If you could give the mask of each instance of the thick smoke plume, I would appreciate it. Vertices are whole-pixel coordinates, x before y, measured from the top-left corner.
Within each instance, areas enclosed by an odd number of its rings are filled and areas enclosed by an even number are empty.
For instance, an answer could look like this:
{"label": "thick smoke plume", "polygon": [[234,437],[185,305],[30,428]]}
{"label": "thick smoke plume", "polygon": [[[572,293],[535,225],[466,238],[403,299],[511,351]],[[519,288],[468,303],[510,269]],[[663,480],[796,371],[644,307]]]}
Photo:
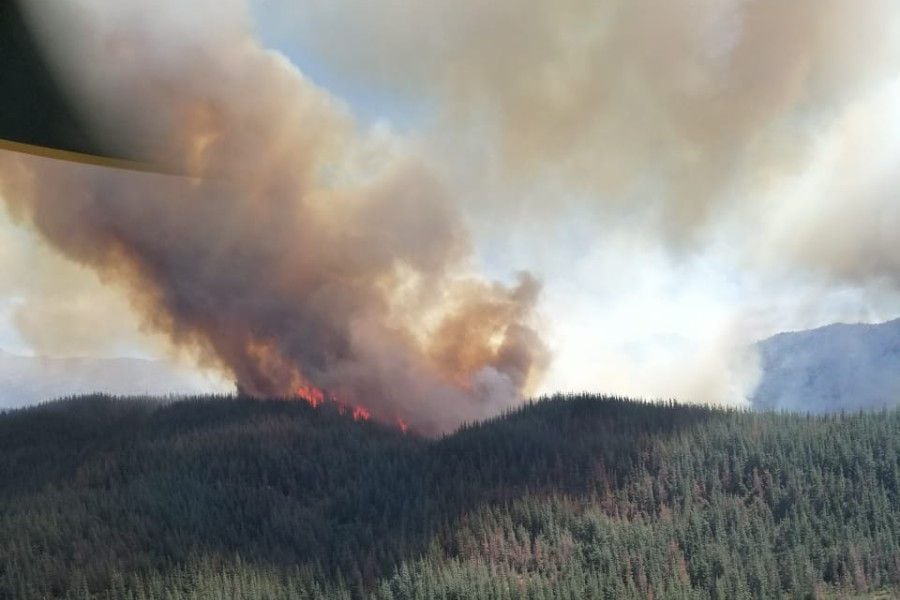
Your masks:
{"label": "thick smoke plume", "polygon": [[[437,428],[489,412],[534,385],[547,359],[533,322],[538,285],[528,275],[507,287],[474,276],[471,245],[488,268],[528,267],[545,283],[539,312],[553,316],[541,331],[557,358],[545,381],[554,388],[598,390],[711,401],[747,398],[758,376],[745,348],[776,332],[839,321],[896,318],[900,263],[900,5],[894,0],[494,0],[250,0],[265,16],[253,25],[241,1],[161,3],[29,0],[33,19],[108,143],[117,144],[194,179],[122,174],[5,158],[2,177],[8,206],[66,255],[127,286],[153,329],[167,332],[178,347],[200,349],[254,393],[284,392],[302,379],[370,404],[386,418],[413,414],[422,428]],[[360,131],[339,102],[301,76],[285,59],[264,50],[248,31],[283,22],[284,45],[294,60],[351,87],[402,100],[415,133],[404,139],[384,130]]]}
{"label": "thick smoke plume", "polygon": [[[435,115],[434,150],[470,183],[479,174],[479,209],[490,205],[492,215],[525,215],[546,224],[563,214],[566,233],[554,240],[557,248],[572,244],[574,223],[594,219],[594,247],[615,257],[606,271],[597,259],[580,287],[617,279],[622,271],[638,282],[652,270],[656,248],[671,257],[670,272],[708,260],[723,266],[714,276],[703,276],[705,265],[697,268],[707,295],[726,294],[732,315],[724,320],[747,335],[726,345],[741,349],[780,330],[819,326],[889,302],[900,286],[900,30],[900,4],[893,0],[494,0],[383,0],[330,2],[271,0],[266,7],[281,6],[283,22],[305,51],[352,80],[416,98],[426,95]],[[692,399],[722,387],[723,363],[747,364],[741,352],[692,352],[668,351],[665,342],[646,346],[676,360],[635,359],[610,341],[616,322],[588,329],[583,322],[612,296],[634,305],[628,280],[619,287],[591,301],[591,309],[571,318],[569,297],[548,311],[576,332],[564,341],[548,380],[559,386],[597,372],[594,387],[658,394],[689,376]],[[828,296],[838,295],[860,291],[861,301],[849,313],[829,306]],[[629,342],[658,309],[649,307],[625,327]],[[334,45],[324,32],[343,31],[355,43]],[[669,305],[682,288],[674,284],[655,300]],[[616,238],[627,239],[642,255],[617,247]],[[677,322],[662,324],[654,334],[680,330]],[[715,318],[695,311],[694,328]],[[729,331],[700,339],[707,349]],[[806,294],[816,298],[809,311],[799,315]],[[879,318],[898,317],[896,303]],[[547,276],[548,297],[559,284]],[[728,286],[742,286],[743,294],[728,294]],[[742,374],[731,378],[735,383],[754,380]]]}
{"label": "thick smoke plume", "polygon": [[[900,210],[896,196],[898,99],[900,92],[900,6],[892,0],[561,0],[553,3],[540,0],[434,0],[386,0],[330,2],[274,0],[265,6],[282,6],[282,21],[310,54],[366,84],[430,96],[441,118],[459,130],[473,132],[462,170],[484,165],[485,177],[531,186],[544,185],[528,207],[542,218],[570,207],[625,226],[641,224],[635,235],[650,233],[680,251],[716,235],[730,236],[756,267],[769,270],[771,257],[847,279],[898,273],[896,231]],[[355,43],[331,44],[332,31],[342,31]],[[506,202],[501,193],[481,200]]]}
{"label": "thick smoke plume", "polygon": [[0,192],[15,220],[32,225],[52,246],[111,281],[123,283],[149,327],[167,333],[174,346],[199,351],[204,361],[230,371],[243,391],[257,395],[290,395],[307,385],[327,390],[343,403],[364,405],[382,420],[401,419],[422,431],[437,431],[497,412],[533,387],[547,362],[546,351],[532,324],[539,283],[525,272],[510,286],[474,277],[465,225],[434,171],[387,132],[359,132],[340,104],[308,81],[283,58],[258,46],[239,8],[230,4],[165,2],[149,11],[139,2],[116,4],[83,0],[66,4],[34,3],[37,26],[53,47],[78,58],[61,64],[93,117],[113,143],[142,142],[141,152],[186,177],[127,172],[4,154],[0,163]]}

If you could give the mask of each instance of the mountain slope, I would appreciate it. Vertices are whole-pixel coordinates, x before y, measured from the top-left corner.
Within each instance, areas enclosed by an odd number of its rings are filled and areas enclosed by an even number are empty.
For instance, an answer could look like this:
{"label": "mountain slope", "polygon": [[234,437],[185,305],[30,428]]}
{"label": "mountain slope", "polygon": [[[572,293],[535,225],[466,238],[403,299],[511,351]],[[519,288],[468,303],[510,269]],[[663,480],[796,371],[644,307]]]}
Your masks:
{"label": "mountain slope", "polygon": [[0,598],[83,597],[205,598],[210,597],[325,598],[649,598],[762,598],[891,588],[900,582],[900,412],[818,418],[656,405],[589,397],[547,400],[438,440],[427,440],[370,422],[355,422],[328,404],[315,410],[303,403],[204,398],[161,403],[92,396],[0,415]]}
{"label": "mountain slope", "polygon": [[900,319],[880,324],[835,324],[812,330],[779,334],[759,343],[762,378],[751,399],[751,405],[757,408],[819,413],[875,409],[900,405]]}

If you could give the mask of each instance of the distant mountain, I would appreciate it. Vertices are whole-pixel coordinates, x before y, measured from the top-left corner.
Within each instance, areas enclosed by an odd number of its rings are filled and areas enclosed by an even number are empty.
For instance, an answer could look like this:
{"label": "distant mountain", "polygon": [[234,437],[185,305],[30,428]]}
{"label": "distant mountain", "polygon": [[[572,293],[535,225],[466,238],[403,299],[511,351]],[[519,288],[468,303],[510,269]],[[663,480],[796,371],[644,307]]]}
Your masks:
{"label": "distant mountain", "polygon": [[900,319],[880,324],[836,324],[812,330],[778,334],[759,343],[762,378],[750,402],[756,408],[820,413],[900,406]]}
{"label": "distant mountain", "polygon": [[102,359],[90,358],[42,358],[18,356],[0,351],[0,410],[29,405],[61,397],[98,392],[121,395],[145,395],[190,394],[213,391],[207,381],[183,368],[166,361],[127,358]]}

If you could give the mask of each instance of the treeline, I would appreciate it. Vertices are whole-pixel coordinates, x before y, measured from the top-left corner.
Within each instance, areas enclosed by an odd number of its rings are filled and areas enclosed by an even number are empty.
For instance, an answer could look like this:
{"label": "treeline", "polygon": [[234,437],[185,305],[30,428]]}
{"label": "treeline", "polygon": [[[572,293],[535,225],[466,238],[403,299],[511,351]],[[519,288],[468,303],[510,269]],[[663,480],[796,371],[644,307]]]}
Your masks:
{"label": "treeline", "polygon": [[891,594],[900,589],[900,411],[820,417],[739,411],[584,396],[548,399],[433,441],[371,422],[356,422],[329,406],[314,409],[301,402],[199,397],[169,402],[96,396],[71,399],[0,415],[0,598],[275,598],[497,598],[823,598],[862,594]]}

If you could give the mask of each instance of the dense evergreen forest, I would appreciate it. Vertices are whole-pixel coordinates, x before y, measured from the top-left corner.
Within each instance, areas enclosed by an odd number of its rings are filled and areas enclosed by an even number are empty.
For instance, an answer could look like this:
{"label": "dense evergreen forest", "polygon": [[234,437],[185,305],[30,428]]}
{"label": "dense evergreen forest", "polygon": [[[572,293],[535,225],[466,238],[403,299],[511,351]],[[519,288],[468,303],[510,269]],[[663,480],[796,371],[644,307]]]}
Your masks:
{"label": "dense evergreen forest", "polygon": [[900,411],[831,416],[761,413],[583,396],[546,399],[434,441],[371,422],[357,422],[328,405],[315,409],[301,402],[215,397],[164,401],[93,396],[60,401],[0,415],[0,598],[200,599],[205,598],[375,598],[379,599],[478,598],[664,598],[893,597],[900,585]]}

